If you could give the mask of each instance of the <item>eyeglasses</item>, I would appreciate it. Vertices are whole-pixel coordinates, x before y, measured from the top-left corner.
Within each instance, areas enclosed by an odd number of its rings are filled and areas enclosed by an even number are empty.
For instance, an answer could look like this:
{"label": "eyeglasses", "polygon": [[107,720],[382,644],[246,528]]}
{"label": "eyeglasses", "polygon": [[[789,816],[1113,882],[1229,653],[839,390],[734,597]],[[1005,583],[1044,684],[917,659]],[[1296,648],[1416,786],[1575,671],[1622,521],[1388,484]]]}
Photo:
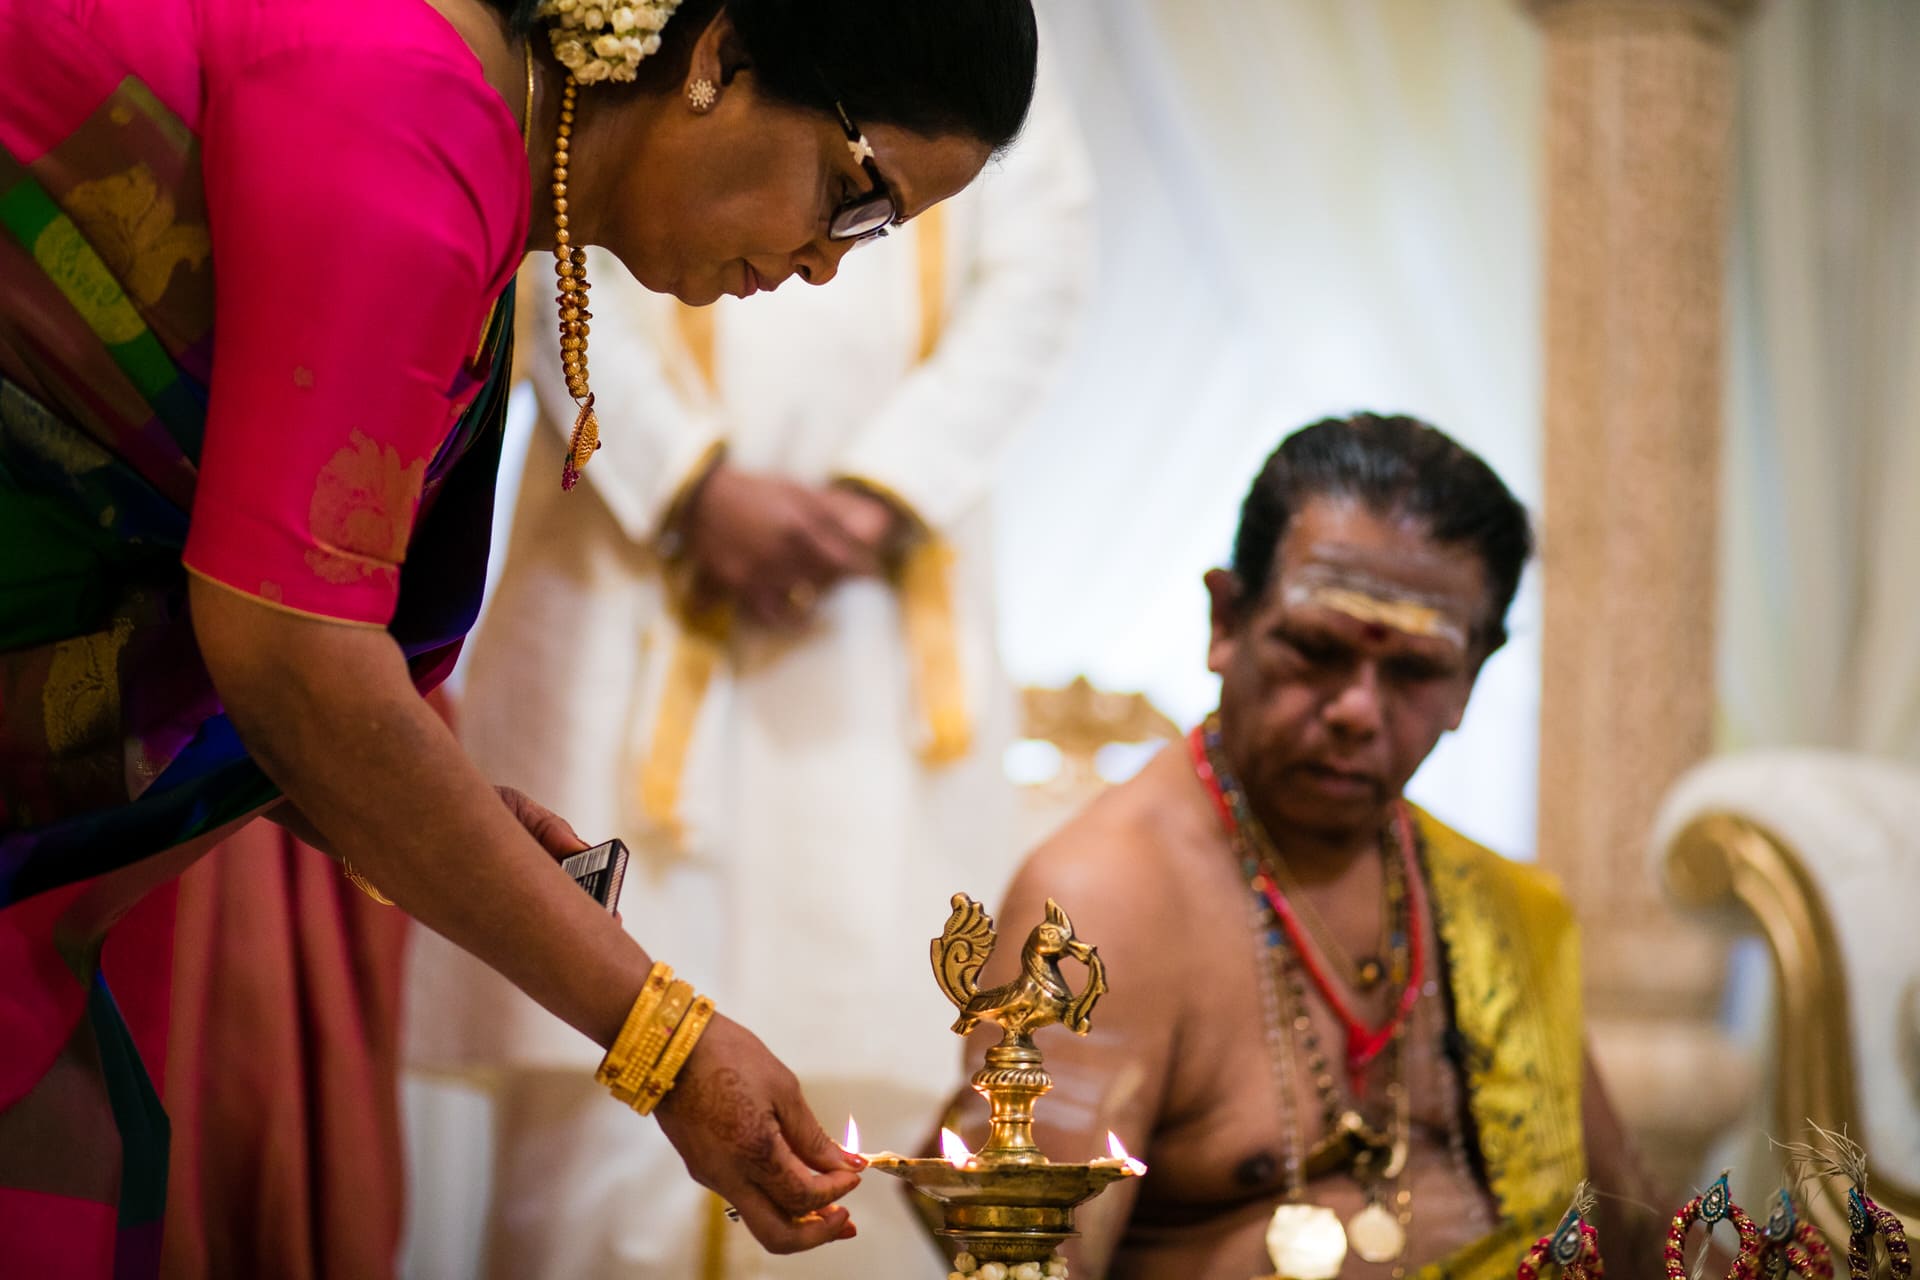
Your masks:
{"label": "eyeglasses", "polygon": [[828,240],[838,242],[868,243],[885,235],[898,216],[892,195],[876,164],[872,148],[859,128],[854,124],[841,102],[836,98],[834,108],[846,134],[847,146],[871,178],[873,185],[870,190],[856,193],[834,210],[829,220]]}

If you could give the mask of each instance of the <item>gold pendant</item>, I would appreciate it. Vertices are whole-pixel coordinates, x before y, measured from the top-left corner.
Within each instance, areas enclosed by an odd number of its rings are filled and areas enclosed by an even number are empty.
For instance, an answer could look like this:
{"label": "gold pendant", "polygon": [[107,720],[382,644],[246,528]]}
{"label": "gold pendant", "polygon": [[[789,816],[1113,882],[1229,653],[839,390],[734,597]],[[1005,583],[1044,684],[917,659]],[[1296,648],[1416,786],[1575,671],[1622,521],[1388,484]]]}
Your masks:
{"label": "gold pendant", "polygon": [[1275,1208],[1266,1233],[1266,1247],[1277,1276],[1287,1280],[1334,1280],[1339,1274],[1347,1252],[1347,1235],[1335,1213],[1326,1207],[1289,1202]]}
{"label": "gold pendant", "polygon": [[1377,1200],[1353,1216],[1346,1224],[1345,1233],[1356,1254],[1365,1261],[1372,1263],[1386,1263],[1399,1258],[1405,1249],[1406,1235],[1396,1216]]}
{"label": "gold pendant", "polygon": [[579,410],[570,442],[571,461],[576,469],[583,469],[593,454],[600,446],[597,417],[590,395],[588,400]]}
{"label": "gold pendant", "polygon": [[1308,1153],[1305,1168],[1309,1178],[1341,1170],[1360,1168],[1363,1163],[1372,1167],[1383,1157],[1390,1155],[1394,1145],[1392,1136],[1373,1129],[1357,1111],[1349,1110],[1341,1115],[1327,1134]]}
{"label": "gold pendant", "polygon": [[569,443],[562,474],[562,488],[570,491],[577,482],[582,471],[600,445],[593,395],[589,393],[580,407]]}

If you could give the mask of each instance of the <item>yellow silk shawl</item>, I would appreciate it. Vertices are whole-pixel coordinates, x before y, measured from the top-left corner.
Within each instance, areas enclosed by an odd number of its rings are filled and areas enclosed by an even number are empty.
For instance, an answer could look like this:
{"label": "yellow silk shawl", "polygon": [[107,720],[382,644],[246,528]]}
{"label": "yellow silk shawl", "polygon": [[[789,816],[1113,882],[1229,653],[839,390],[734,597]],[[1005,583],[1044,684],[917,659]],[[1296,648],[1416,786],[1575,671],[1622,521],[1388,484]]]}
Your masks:
{"label": "yellow silk shawl", "polygon": [[1524,1251],[1556,1225],[1586,1172],[1581,1105],[1583,1050],[1577,927],[1569,907],[1550,876],[1531,866],[1508,861],[1416,809],[1439,932],[1444,945],[1457,1029],[1464,1039],[1469,1109],[1501,1223],[1494,1232],[1442,1261],[1418,1270],[1419,1280],[1510,1280]]}

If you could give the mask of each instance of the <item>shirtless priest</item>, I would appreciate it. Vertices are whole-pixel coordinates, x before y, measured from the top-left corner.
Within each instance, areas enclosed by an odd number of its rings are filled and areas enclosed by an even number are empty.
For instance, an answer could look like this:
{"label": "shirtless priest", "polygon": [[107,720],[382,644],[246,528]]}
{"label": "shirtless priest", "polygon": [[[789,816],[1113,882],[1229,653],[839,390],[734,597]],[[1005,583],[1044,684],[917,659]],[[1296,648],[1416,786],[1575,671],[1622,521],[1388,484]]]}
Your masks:
{"label": "shirtless priest", "polygon": [[[1104,958],[1111,983],[1087,1038],[1051,1033],[1043,1046],[1055,1088],[1039,1107],[1036,1140],[1057,1159],[1103,1153],[1111,1129],[1151,1170],[1082,1208],[1069,1259],[1076,1277],[1248,1280],[1259,1275],[1512,1277],[1521,1252],[1556,1223],[1586,1176],[1600,1191],[1645,1200],[1583,1050],[1575,924],[1548,877],[1484,850],[1404,801],[1401,789],[1442,735],[1459,724],[1482,663],[1504,642],[1504,619],[1532,543],[1525,511],[1487,465],[1439,431],[1414,419],[1361,415],[1318,423],[1290,436],[1268,460],[1245,501],[1231,567],[1207,574],[1212,620],[1209,665],[1222,679],[1219,712],[1087,810],[1029,857],[997,918],[1010,930],[1026,929],[1053,896]],[[1661,1226],[1649,1213],[1629,1224],[1612,1200],[1600,1212],[1603,1245],[1655,1265]],[[973,1145],[984,1139],[984,1106],[969,1094],[955,1103]],[[1009,978],[1017,948],[999,948],[981,984]]]}

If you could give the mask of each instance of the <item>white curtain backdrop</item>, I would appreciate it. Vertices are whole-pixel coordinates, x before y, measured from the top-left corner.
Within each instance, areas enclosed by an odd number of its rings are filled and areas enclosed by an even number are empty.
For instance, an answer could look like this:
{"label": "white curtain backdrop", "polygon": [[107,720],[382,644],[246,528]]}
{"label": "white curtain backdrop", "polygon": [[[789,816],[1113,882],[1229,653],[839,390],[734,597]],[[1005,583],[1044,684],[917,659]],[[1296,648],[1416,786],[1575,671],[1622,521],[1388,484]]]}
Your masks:
{"label": "white curtain backdrop", "polygon": [[[1542,39],[1520,5],[1501,0],[1056,0],[1042,7],[1073,84],[1100,181],[1102,276],[1089,329],[1071,373],[1008,460],[1000,493],[1003,645],[1017,681],[1055,685],[1083,672],[1104,687],[1142,690],[1181,722],[1211,709],[1216,689],[1204,666],[1207,609],[1199,575],[1226,558],[1246,484],[1285,433],[1318,417],[1365,407],[1426,416],[1486,457],[1531,507],[1539,498],[1538,166]],[[1415,778],[1414,797],[1472,835],[1512,855],[1533,852],[1539,613],[1531,576],[1513,616],[1514,643],[1487,666],[1466,723]]]}
{"label": "white curtain backdrop", "polygon": [[1738,146],[1742,180],[1733,256],[1721,629],[1724,736],[1730,746],[1819,745],[1920,761],[1920,80],[1920,7],[1902,0],[1854,0],[1837,5],[1781,0],[1761,8],[1743,50]]}
{"label": "white curtain backdrop", "polygon": [[[1920,7],[1905,0],[1779,0],[1761,7],[1743,39],[1736,138],[1740,179],[1730,265],[1728,424],[1723,480],[1719,661],[1722,746],[1731,749],[1809,745],[1920,762],[1920,335],[1920,46]],[[1770,1056],[1773,986],[1769,960],[1756,939],[1736,948],[1723,1024],[1758,1059]],[[1895,1060],[1869,1060],[1860,1083],[1867,1105],[1885,1111],[1912,1097],[1912,1079]],[[1739,1124],[1701,1167],[1770,1168],[1774,1154]],[[1868,923],[1891,939],[1911,913],[1896,899]],[[1764,1097],[1751,1114],[1769,1114]]]}

